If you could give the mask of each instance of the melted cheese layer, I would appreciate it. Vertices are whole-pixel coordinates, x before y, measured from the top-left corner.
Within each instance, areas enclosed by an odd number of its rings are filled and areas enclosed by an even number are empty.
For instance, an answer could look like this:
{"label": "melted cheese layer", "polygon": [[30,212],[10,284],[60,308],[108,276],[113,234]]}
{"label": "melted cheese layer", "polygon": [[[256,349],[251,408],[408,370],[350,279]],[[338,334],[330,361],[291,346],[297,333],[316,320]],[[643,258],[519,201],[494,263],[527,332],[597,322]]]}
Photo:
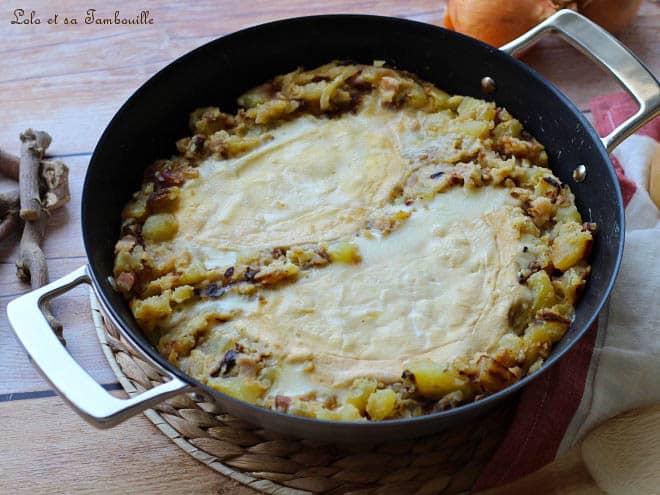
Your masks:
{"label": "melted cheese layer", "polygon": [[[481,188],[474,191],[455,188],[412,210],[409,219],[395,231],[380,238],[355,238],[363,260],[357,265],[336,263],[320,269],[307,271],[293,284],[260,292],[266,303],[255,306],[238,318],[214,327],[210,342],[227,333],[241,335],[264,343],[283,359],[281,375],[267,395],[295,395],[314,390],[337,391],[358,377],[374,377],[387,383],[396,381],[409,360],[423,356],[448,365],[454,359],[492,350],[502,335],[511,331],[508,316],[511,307],[530,297],[528,289],[519,284],[517,258],[522,249],[520,235],[514,224],[523,214],[505,188]],[[314,362],[314,372],[305,372],[299,364],[308,360]]]}
{"label": "melted cheese layer", "polygon": [[208,159],[199,166],[200,177],[187,181],[182,190],[181,207],[178,211],[179,238],[216,250],[219,261],[224,261],[222,250],[249,249],[324,241],[352,234],[363,227],[368,216],[376,209],[387,203],[397,186],[401,184],[407,174],[407,161],[402,155],[401,139],[412,116],[404,112],[395,112],[374,107],[373,111],[366,110],[357,115],[347,115],[334,119],[304,116],[275,128],[269,142],[238,158],[226,160]]}
{"label": "melted cheese layer", "polygon": [[[210,267],[231,266],[241,250],[349,239],[356,243],[363,261],[356,264],[333,263],[324,267],[301,271],[295,282],[259,290],[260,304],[255,296],[236,296],[183,305],[166,326],[172,329],[202,313],[240,309],[240,317],[212,326],[204,342],[178,364],[194,376],[206,376],[230,341],[240,338],[265,344],[279,364],[278,376],[266,394],[294,396],[313,391],[339,395],[357,377],[372,377],[387,383],[397,381],[409,360],[426,357],[443,364],[493,350],[502,335],[512,331],[508,316],[511,308],[530,298],[529,290],[518,283],[519,259],[523,244],[516,225],[524,213],[505,187],[454,188],[408,207],[391,205],[392,195],[407,178],[413,167],[406,157],[428,144],[428,138],[414,124],[414,113],[394,112],[378,106],[334,119],[304,116],[273,129],[271,141],[240,158],[218,161],[210,158],[199,166],[200,177],[184,184],[178,213],[179,231],[174,242]],[[375,212],[392,213],[404,209],[411,216],[390,233],[379,237],[356,236]]]}

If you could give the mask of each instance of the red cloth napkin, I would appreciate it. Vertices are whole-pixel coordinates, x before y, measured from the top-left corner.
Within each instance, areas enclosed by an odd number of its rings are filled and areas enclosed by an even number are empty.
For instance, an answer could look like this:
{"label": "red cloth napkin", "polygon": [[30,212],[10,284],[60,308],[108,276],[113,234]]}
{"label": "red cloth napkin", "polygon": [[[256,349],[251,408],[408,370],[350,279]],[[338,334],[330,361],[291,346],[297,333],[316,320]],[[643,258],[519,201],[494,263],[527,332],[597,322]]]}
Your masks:
{"label": "red cloth napkin", "polygon": [[[657,295],[660,288],[660,214],[647,193],[650,160],[660,141],[660,117],[627,139],[613,154],[613,161],[621,187],[626,208],[626,245],[623,265],[608,306],[578,344],[558,363],[523,391],[511,426],[506,436],[474,487],[477,491],[509,483],[540,468],[575,445],[585,433],[604,420],[631,408],[660,402],[660,386],[656,380],[660,373],[660,302]],[[593,99],[590,103],[597,131],[603,137],[637,111],[637,105],[627,93],[616,93]]]}

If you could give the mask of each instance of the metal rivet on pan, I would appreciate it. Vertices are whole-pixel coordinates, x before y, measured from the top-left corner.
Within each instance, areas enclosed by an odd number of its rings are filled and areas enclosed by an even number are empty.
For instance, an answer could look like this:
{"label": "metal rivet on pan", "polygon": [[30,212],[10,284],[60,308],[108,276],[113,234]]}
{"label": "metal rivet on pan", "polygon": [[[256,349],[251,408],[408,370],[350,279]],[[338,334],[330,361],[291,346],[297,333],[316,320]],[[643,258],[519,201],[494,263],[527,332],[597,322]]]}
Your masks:
{"label": "metal rivet on pan", "polygon": [[574,169],[573,174],[573,179],[577,182],[583,182],[586,178],[587,173],[587,169],[585,165],[584,164],[580,164]]}
{"label": "metal rivet on pan", "polygon": [[491,77],[487,76],[481,79],[481,87],[483,92],[487,94],[494,92],[496,90],[496,86],[495,82]]}

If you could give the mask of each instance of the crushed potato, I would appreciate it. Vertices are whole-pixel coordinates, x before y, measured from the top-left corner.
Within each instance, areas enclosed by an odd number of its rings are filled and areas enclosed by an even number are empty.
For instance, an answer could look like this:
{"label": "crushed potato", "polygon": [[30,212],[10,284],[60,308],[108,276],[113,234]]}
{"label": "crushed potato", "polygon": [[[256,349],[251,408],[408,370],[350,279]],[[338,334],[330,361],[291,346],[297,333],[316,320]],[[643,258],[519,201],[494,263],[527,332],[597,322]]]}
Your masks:
{"label": "crushed potato", "polygon": [[[574,308],[591,272],[588,263],[595,225],[583,223],[570,189],[547,168],[549,158],[542,144],[525,132],[521,123],[497,104],[465,96],[448,94],[408,73],[392,70],[379,61],[372,66],[333,62],[312,70],[297,69],[250,90],[238,98],[239,111],[232,116],[215,107],[198,108],[190,116],[191,135],[177,141],[177,156],[156,162],[146,170],[144,183],[123,209],[121,234],[115,248],[114,276],[116,289],[124,295],[137,322],[163,355],[212,388],[232,397],[284,412],[333,421],[378,421],[425,414],[463,404],[511,385],[526,374],[537,371],[571,324]],[[287,357],[283,351],[245,337],[239,329],[223,328],[243,311],[243,305],[223,311],[205,309],[189,321],[180,317],[187,308],[234,300],[269,308],[263,291],[285,291],[314,271],[341,265],[348,273],[364,262],[355,238],[341,238],[326,242],[263,246],[212,263],[197,252],[180,249],[177,214],[186,182],[199,176],[198,166],[206,159],[227,160],[257,152],[271,141],[273,129],[303,116],[334,118],[349,113],[368,112],[371,105],[414,116],[409,127],[427,139],[433,135],[438,144],[408,157],[407,175],[392,191],[388,208],[374,212],[357,235],[369,240],[391,236],[411,219],[411,208],[459,186],[469,190],[487,187],[507,188],[523,209],[515,231],[524,247],[519,254],[518,283],[530,294],[509,310],[509,328],[493,347],[446,363],[423,357],[408,360],[398,380],[382,380],[374,368],[374,375],[360,377],[333,389],[324,388],[287,395],[269,392],[285,375],[285,357],[313,380],[316,367],[314,356]],[[314,314],[315,307],[299,307],[300,315]]]}

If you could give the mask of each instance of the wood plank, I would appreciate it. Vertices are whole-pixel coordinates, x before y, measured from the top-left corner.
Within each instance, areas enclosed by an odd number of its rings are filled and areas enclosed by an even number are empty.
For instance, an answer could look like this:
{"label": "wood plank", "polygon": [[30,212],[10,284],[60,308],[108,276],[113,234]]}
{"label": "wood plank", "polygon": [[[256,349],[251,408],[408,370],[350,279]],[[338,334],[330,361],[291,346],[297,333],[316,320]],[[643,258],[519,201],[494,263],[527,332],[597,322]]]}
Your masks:
{"label": "wood plank", "polygon": [[184,453],[177,447],[144,417],[139,415],[112,429],[101,431],[88,425],[57,397],[0,403],[0,416],[3,422],[3,433],[0,437],[0,450],[3,454],[0,466],[0,493],[98,493],[117,494],[134,493],[149,494],[176,493],[253,495],[257,493],[213,471]]}
{"label": "wood plank", "polygon": [[[223,3],[222,23],[215,17],[202,14],[214,11],[214,2],[206,1],[185,9],[153,8],[160,21],[150,27],[110,26],[0,26],[0,52],[8,52],[33,35],[54,40],[48,43],[27,45],[13,64],[8,64],[0,80],[0,110],[8,123],[0,128],[0,146],[17,151],[16,135],[27,126],[47,128],[57,137],[52,150],[60,154],[90,152],[112,116],[130,94],[158,70],[178,56],[216,37],[249,25],[295,15],[339,12],[367,12],[378,14],[397,15],[437,24],[442,22],[443,2],[418,1],[402,3],[394,1],[347,3],[341,0],[331,2],[292,0],[268,5],[256,4],[251,10],[238,0]],[[529,54],[524,60],[561,88],[582,109],[587,109],[589,98],[618,89],[616,83],[562,42],[549,42]],[[633,26],[622,35],[622,40],[657,73],[660,68],[660,54],[652,47],[657,46],[660,9],[646,3]],[[118,8],[127,12],[135,10],[128,1],[118,2]],[[67,13],[80,12],[75,2],[68,2]],[[50,11],[42,0],[33,6],[38,11]],[[81,56],[82,53],[95,53],[93,57]],[[585,84],[575,84],[576,79]]]}
{"label": "wood plank", "polygon": [[[93,7],[97,9],[97,15],[111,15],[116,9],[127,16],[147,8],[154,19],[154,25],[62,25],[11,25],[7,23],[1,26],[11,37],[0,38],[0,51],[14,54],[26,51],[31,52],[44,46],[50,47],[71,42],[84,43],[99,37],[109,38],[124,33],[135,33],[143,30],[149,32],[159,29],[167,35],[167,42],[194,37],[215,37],[248,26],[282,18],[331,13],[365,13],[409,18],[440,24],[443,18],[446,0],[412,0],[404,2],[396,0],[360,0],[349,2],[345,0],[287,0],[276,2],[262,0],[246,3],[241,0],[225,0],[220,4],[212,0],[199,0],[193,3],[182,1],[168,1],[152,2],[148,5],[136,5],[130,0],[115,0],[110,7],[91,6],[80,0],[59,0],[55,9],[48,0],[35,0],[23,9],[27,11],[34,10],[43,19],[47,18],[49,13],[59,12],[61,18],[65,16],[83,18],[87,9]],[[111,66],[117,60],[105,60],[103,66]]]}
{"label": "wood plank", "polygon": [[[15,339],[7,321],[6,304],[15,297],[30,290],[30,285],[19,281],[15,275],[15,267],[14,262],[18,253],[18,233],[0,244],[0,308],[0,350],[5,358],[0,365],[0,373],[5,379],[0,382],[0,394],[50,389],[51,388],[32,366],[22,348]],[[47,236],[43,247],[48,260],[50,279],[54,280],[72,271],[86,262],[80,234],[80,198],[88,157],[68,157],[66,161],[70,169],[70,183],[72,199],[68,206],[55,212],[49,221]],[[65,334],[70,352],[78,359],[82,366],[89,370],[94,378],[103,383],[111,383],[116,381],[114,375],[105,361],[94,332],[86,289],[81,289],[54,300],[53,309],[65,324]]]}
{"label": "wood plank", "polygon": [[[559,39],[549,39],[530,51],[523,57],[523,61],[537,71],[560,89],[583,111],[587,110],[589,101],[593,97],[622,89],[615,80],[583,55]],[[645,1],[631,26],[619,35],[620,40],[655,74],[660,74],[660,28],[660,7]]]}
{"label": "wood plank", "polygon": [[[149,7],[157,23],[152,26],[18,26],[0,22],[0,50],[4,59],[0,76],[0,146],[17,153],[19,132],[30,126],[49,130],[55,139],[50,152],[57,154],[88,153],[65,158],[71,170],[72,203],[52,217],[44,248],[53,280],[85,263],[80,230],[80,201],[84,176],[92,149],[112,116],[133,91],[162,67],[184,53],[223,34],[251,25],[279,18],[318,13],[357,12],[399,16],[437,24],[441,23],[445,0],[378,1],[314,0],[283,0],[279,2],[233,0],[185,2],[178,0],[151,2],[145,7],[128,0],[117,0],[110,6],[96,6],[101,14],[118,9],[127,14]],[[206,468],[179,450],[141,415],[110,431],[97,431],[85,424],[57,397],[0,402],[0,417],[4,418],[0,449],[4,454],[0,463],[0,493],[208,493],[248,495],[256,493]],[[48,386],[33,368],[8,327],[5,307],[11,298],[29,289],[15,279],[13,262],[17,253],[14,239],[0,243],[0,351],[4,357],[0,366],[0,394],[48,390]],[[563,42],[549,40],[528,55],[524,60],[568,94],[584,110],[590,97],[617,89],[613,81]],[[111,383],[116,381],[99,347],[91,321],[86,290],[81,288],[54,301],[55,313],[64,321],[69,350],[99,383]],[[660,72],[659,30],[660,12],[657,3],[645,2],[635,24],[620,37],[656,73]],[[567,461],[541,474],[541,483],[523,484],[522,492],[554,493],[569,486],[582,495],[601,493],[589,490],[589,473],[568,471]],[[25,7],[45,13],[56,9],[62,16],[81,15],[91,6],[79,0],[59,0],[56,8],[46,0],[35,0]]]}
{"label": "wood plank", "polygon": [[[6,124],[0,127],[0,147],[17,151],[16,135],[27,126],[45,128],[57,138],[52,152],[63,154],[91,151],[109,120],[132,92],[161,68],[182,54],[217,37],[250,25],[293,16],[343,12],[358,12],[408,17],[427,22],[441,23],[444,2],[418,0],[402,3],[395,0],[352,2],[341,0],[288,0],[284,2],[263,2],[246,3],[241,0],[224,1],[221,6],[210,0],[204,0],[188,6],[184,2],[156,5],[151,8],[156,22],[150,26],[47,26],[21,26],[0,24],[0,52],[11,53],[14,47],[28,46],[13,57],[0,76],[0,111]],[[81,15],[88,6],[83,2],[69,1],[56,9],[64,15]],[[115,9],[128,13],[138,11],[132,1],[113,2],[112,9],[97,9],[110,14]],[[44,14],[54,11],[46,0],[32,3],[30,8]],[[49,40],[36,43],[30,39]]]}
{"label": "wood plank", "polygon": [[[30,290],[30,285],[19,280],[15,275],[15,265],[13,261],[0,262],[0,298],[9,300],[27,292]],[[72,256],[70,257],[51,257],[47,258],[49,269],[50,280],[56,280],[86,263],[87,259],[85,256]],[[59,244],[59,241],[54,244]]]}
{"label": "wood plank", "polygon": [[[52,306],[54,313],[64,325],[64,334],[67,341],[67,349],[82,367],[100,383],[115,383],[116,379],[103,354],[95,332],[91,317],[88,288],[82,286],[54,300]],[[49,385],[33,367],[23,349],[14,336],[7,320],[6,305],[14,297],[1,297],[0,302],[0,354],[4,357],[0,362],[0,394],[50,389]],[[60,264],[55,265],[53,276],[56,277],[75,268],[81,264],[79,260],[63,260]]]}

